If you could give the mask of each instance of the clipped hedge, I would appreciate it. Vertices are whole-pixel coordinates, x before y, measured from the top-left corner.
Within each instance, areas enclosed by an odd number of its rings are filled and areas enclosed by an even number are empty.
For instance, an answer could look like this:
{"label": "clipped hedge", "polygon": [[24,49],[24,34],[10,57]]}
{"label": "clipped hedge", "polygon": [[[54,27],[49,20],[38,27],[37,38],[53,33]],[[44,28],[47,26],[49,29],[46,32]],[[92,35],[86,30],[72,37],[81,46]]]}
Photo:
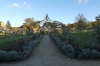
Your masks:
{"label": "clipped hedge", "polygon": [[13,50],[8,52],[3,50],[0,50],[0,61],[16,61],[20,60],[25,59],[29,56],[32,51],[32,50],[40,41],[43,37],[43,36],[42,34],[39,38],[38,36],[38,39],[36,39],[30,42],[27,46],[23,46],[23,50],[25,51],[21,52],[22,51],[18,52],[14,51]]}
{"label": "clipped hedge", "polygon": [[99,51],[95,49],[85,48],[87,49],[78,50],[74,49],[71,45],[72,44],[66,44],[64,41],[63,43],[59,37],[56,37],[52,34],[50,34],[51,37],[56,43],[59,47],[64,53],[66,55],[71,58],[76,58],[80,59],[89,58],[96,59],[100,59],[100,51]]}
{"label": "clipped hedge", "polygon": [[60,48],[64,45],[66,45],[66,43],[64,42],[59,42],[58,45]]}
{"label": "clipped hedge", "polygon": [[100,53],[95,49],[89,50],[91,49],[82,49],[82,51],[80,53],[78,58],[94,58],[92,59],[96,58],[100,58]]}

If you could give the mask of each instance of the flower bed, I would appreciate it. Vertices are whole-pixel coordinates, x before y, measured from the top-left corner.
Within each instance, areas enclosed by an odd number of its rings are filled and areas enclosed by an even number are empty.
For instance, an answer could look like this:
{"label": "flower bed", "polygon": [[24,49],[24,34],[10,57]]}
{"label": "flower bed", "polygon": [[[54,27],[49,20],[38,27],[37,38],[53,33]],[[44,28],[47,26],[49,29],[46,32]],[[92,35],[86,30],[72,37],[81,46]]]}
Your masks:
{"label": "flower bed", "polygon": [[92,48],[85,48],[81,50],[76,50],[78,49],[74,47],[70,44],[68,44],[64,42],[58,37],[56,35],[56,37],[52,34],[50,34],[51,37],[59,47],[64,53],[66,55],[71,58],[76,58],[81,59],[86,58],[99,59],[100,59],[100,51],[94,48],[90,49]]}
{"label": "flower bed", "polygon": [[43,35],[41,35],[41,36],[27,44],[28,45],[23,46],[23,52],[20,52],[22,51],[17,52],[13,50],[12,51],[8,51],[8,52],[4,50],[0,50],[0,61],[16,61],[21,60],[27,58],[30,54],[32,50],[33,48],[34,50],[34,48],[40,41],[43,37]]}

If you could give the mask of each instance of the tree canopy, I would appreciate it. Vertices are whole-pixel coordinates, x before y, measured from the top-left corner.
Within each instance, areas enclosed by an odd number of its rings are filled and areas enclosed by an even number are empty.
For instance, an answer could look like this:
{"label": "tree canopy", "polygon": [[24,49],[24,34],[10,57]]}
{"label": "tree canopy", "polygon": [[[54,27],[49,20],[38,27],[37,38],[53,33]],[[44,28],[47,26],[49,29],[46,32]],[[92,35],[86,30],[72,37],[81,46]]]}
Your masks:
{"label": "tree canopy", "polygon": [[82,29],[86,28],[86,24],[87,20],[84,16],[84,15],[80,13],[76,16],[76,20],[75,18],[77,26],[78,31],[79,30],[83,30]]}
{"label": "tree canopy", "polygon": [[41,26],[35,22],[34,19],[35,18],[26,18],[25,20],[25,24],[24,22],[22,26],[24,28],[39,28]]}
{"label": "tree canopy", "polygon": [[11,29],[12,28],[11,25],[10,21],[8,20],[6,24],[6,28]]}

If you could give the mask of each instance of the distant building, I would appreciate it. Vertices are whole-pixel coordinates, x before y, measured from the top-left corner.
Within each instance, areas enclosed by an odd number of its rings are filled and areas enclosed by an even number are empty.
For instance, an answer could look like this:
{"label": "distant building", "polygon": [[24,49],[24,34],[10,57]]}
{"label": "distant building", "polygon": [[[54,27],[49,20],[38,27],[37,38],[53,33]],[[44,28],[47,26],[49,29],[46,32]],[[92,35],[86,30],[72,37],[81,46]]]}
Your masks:
{"label": "distant building", "polygon": [[0,27],[4,27],[4,22],[0,21]]}

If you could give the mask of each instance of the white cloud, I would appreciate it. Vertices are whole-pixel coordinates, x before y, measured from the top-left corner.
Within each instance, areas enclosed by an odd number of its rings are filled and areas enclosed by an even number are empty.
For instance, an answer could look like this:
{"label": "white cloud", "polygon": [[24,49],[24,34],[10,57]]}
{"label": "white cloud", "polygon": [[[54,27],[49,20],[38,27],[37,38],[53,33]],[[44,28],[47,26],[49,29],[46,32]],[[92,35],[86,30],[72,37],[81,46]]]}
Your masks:
{"label": "white cloud", "polygon": [[78,0],[78,4],[79,3],[85,4],[89,2],[89,0]]}
{"label": "white cloud", "polygon": [[25,6],[28,4],[25,2],[22,4]]}
{"label": "white cloud", "polygon": [[23,8],[32,9],[34,7],[30,5],[32,4],[28,4],[27,2],[24,2],[20,5],[16,3],[11,4],[7,5],[9,8],[16,7],[20,8],[18,7]]}
{"label": "white cloud", "polygon": [[83,0],[78,0],[78,3],[81,3],[82,1]]}
{"label": "white cloud", "polygon": [[88,3],[89,1],[90,0],[85,0],[85,3]]}
{"label": "white cloud", "polygon": [[6,6],[10,7],[8,8],[15,7],[20,7],[20,5],[16,3],[13,3]]}
{"label": "white cloud", "polygon": [[22,6],[27,8],[28,9],[32,9],[32,8],[31,4],[26,3],[28,2],[23,2],[23,5]]}

